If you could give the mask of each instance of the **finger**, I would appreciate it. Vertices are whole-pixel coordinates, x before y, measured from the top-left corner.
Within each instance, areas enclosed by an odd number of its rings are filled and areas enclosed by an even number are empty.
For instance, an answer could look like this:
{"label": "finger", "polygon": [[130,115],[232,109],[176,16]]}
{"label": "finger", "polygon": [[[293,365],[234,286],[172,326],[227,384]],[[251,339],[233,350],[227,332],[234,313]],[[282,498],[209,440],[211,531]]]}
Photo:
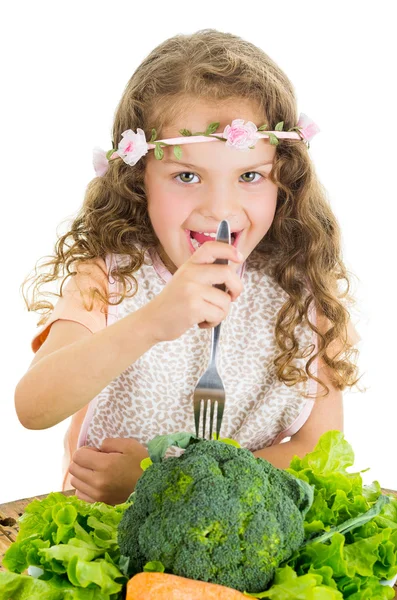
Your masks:
{"label": "finger", "polygon": [[112,453],[112,452],[119,453],[126,453],[134,449],[136,444],[136,441],[130,438],[107,438],[103,440],[100,449],[101,452]]}
{"label": "finger", "polygon": [[204,301],[222,310],[225,316],[228,314],[232,300],[231,296],[227,293],[222,291],[215,287],[205,286],[202,291],[201,296]]}
{"label": "finger", "polygon": [[89,498],[91,502],[96,502],[100,496],[99,491],[92,486],[84,482],[75,477],[71,477],[70,482],[72,486],[76,489],[76,495],[80,498],[80,494],[84,495]]}
{"label": "finger", "polygon": [[226,259],[236,263],[241,263],[245,260],[243,256],[233,245],[222,242],[215,241],[213,242],[207,242],[195,251],[189,260],[195,264],[207,264],[212,263],[217,259]]}
{"label": "finger", "polygon": [[75,496],[80,499],[90,503],[94,503],[98,501],[85,494],[77,490]]}
{"label": "finger", "polygon": [[95,482],[97,472],[93,470],[82,467],[74,462],[72,462],[69,467],[69,471],[71,475],[79,480],[84,482],[92,486]]}
{"label": "finger", "polygon": [[205,317],[200,321],[208,323],[208,327],[214,327],[220,323],[226,318],[227,314],[220,308],[211,304],[207,303],[207,305],[205,308]]}
{"label": "finger", "polygon": [[[226,285],[227,292],[231,297],[233,301],[237,299],[243,289],[243,284],[238,274],[233,271],[232,267],[226,265],[210,264],[203,266],[195,265],[195,271],[193,276],[196,281],[203,284],[207,287],[210,285],[212,286],[222,284]],[[224,294],[226,294],[221,290],[217,290]]]}
{"label": "finger", "polygon": [[77,464],[88,469],[96,470],[102,463],[105,455],[95,448],[85,447],[80,447],[73,455],[72,460]]}

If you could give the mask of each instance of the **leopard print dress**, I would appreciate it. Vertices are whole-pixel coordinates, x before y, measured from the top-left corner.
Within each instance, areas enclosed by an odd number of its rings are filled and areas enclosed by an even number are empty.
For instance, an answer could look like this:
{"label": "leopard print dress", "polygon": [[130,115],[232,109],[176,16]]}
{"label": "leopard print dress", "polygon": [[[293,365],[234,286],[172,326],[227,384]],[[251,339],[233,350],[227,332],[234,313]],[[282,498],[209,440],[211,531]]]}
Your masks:
{"label": "leopard print dress", "polygon": [[[267,272],[259,255],[252,253],[241,272],[244,288],[238,299],[231,304],[229,315],[222,323],[218,350],[217,365],[225,387],[226,399],[221,432],[221,436],[235,439],[242,446],[254,451],[280,442],[298,431],[310,415],[314,400],[304,396],[316,394],[317,384],[312,378],[290,387],[277,378],[274,360],[279,353],[274,335],[276,318],[279,310],[289,297]],[[173,341],[158,343],[132,364],[95,397],[90,403],[79,435],[78,446],[86,445],[99,447],[105,438],[132,437],[144,445],[156,435],[195,430],[192,401],[194,389],[209,360],[211,331],[194,326],[179,338]],[[161,291],[172,277],[158,257],[148,254],[139,272],[135,274],[138,284],[138,291],[133,297],[124,299],[120,306],[110,306],[107,321],[109,325],[142,307]],[[305,368],[308,347],[316,348],[316,335],[304,320],[295,333],[304,358],[295,359],[294,364]],[[113,254],[106,259],[108,269],[123,258]],[[116,282],[110,282],[110,292],[117,292]],[[313,310],[308,318],[315,324],[315,314]],[[316,364],[312,364],[311,371],[316,376]]]}

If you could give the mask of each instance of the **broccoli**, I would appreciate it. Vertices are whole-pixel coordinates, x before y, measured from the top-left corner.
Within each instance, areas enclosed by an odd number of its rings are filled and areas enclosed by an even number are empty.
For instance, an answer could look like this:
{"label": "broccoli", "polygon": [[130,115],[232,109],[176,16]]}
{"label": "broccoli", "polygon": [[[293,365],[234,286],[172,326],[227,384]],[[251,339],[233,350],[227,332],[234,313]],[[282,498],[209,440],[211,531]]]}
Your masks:
{"label": "broccoli", "polygon": [[125,512],[118,528],[118,538],[121,554],[129,558],[129,571],[131,575],[142,571],[147,561],[160,561],[168,573],[223,585],[242,591],[256,592],[264,589],[273,577],[277,566],[289,557],[304,541],[304,516],[312,504],[313,492],[310,485],[275,467],[261,458],[255,458],[249,450],[232,446],[222,442],[201,440],[187,448],[182,456],[169,458],[151,465],[137,482],[133,502]]}

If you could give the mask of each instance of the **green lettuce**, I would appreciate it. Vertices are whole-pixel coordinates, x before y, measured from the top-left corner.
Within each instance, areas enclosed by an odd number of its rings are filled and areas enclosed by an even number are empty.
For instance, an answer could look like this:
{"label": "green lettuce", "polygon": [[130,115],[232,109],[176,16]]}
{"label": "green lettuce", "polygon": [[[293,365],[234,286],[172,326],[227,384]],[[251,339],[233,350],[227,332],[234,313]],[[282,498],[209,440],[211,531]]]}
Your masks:
{"label": "green lettuce", "polygon": [[0,572],[0,600],[70,600],[115,600],[122,597],[120,595],[112,596],[103,593],[99,588],[93,589],[86,589],[78,588],[54,576],[48,581],[35,578],[27,575],[23,575],[9,572]]}
{"label": "green lettuce", "polygon": [[[73,496],[66,497],[60,493],[50,493],[44,500],[35,500],[28,505],[19,520],[19,532],[15,541],[4,555],[3,566],[12,573],[2,573],[0,579],[0,599],[9,598],[18,591],[18,598],[42,597],[49,600],[65,597],[98,600],[112,600],[120,597],[127,578],[120,564],[120,552],[117,540],[117,528],[128,503],[112,506],[99,502],[88,503]],[[42,569],[42,574],[38,579],[21,574],[30,566]]]}
{"label": "green lettuce", "polygon": [[394,593],[390,586],[381,585],[381,580],[392,580],[397,574],[397,499],[393,496],[382,495],[380,484],[376,482],[364,487],[360,473],[346,471],[354,462],[354,453],[341,431],[329,431],[322,436],[314,450],[303,458],[294,457],[287,471],[312,485],[314,490],[314,502],[305,517],[305,542],[286,562],[298,576],[319,572],[327,567],[327,585],[333,584],[348,600],[364,600],[368,598],[394,598]]}
{"label": "green lettuce", "polygon": [[319,573],[310,573],[302,576],[298,576],[291,567],[287,566],[286,567],[277,569],[273,584],[267,591],[256,594],[252,594],[244,593],[248,596],[258,598],[268,598],[272,600],[343,600],[343,595],[335,587],[322,584],[323,579],[323,575]]}

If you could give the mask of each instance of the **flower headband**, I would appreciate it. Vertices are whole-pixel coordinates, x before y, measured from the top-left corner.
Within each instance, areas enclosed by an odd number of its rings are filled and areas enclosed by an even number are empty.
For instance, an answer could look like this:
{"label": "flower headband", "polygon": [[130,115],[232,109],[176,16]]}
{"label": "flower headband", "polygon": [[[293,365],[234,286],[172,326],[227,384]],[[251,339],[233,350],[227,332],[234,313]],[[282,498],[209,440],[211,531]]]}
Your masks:
{"label": "flower headband", "polygon": [[106,152],[100,148],[94,148],[93,155],[93,162],[95,171],[98,177],[104,176],[108,169],[109,161],[120,158],[128,165],[134,166],[150,149],[154,149],[155,158],[161,160],[164,155],[163,147],[173,146],[174,154],[179,161],[182,156],[181,144],[204,142],[211,142],[219,140],[225,142],[227,146],[243,151],[247,151],[254,148],[258,139],[269,138],[270,144],[277,145],[280,139],[295,139],[304,141],[310,147],[309,142],[320,130],[316,124],[302,112],[297,125],[286,132],[283,131],[283,120],[277,124],[274,131],[268,131],[266,123],[258,128],[253,122],[240,119],[233,120],[231,125],[227,125],[222,134],[215,133],[219,126],[219,122],[210,123],[205,132],[193,133],[186,129],[180,130],[182,137],[165,139],[156,141],[157,133],[153,128],[151,138],[147,143],[144,131],[138,127],[136,133],[130,129],[123,132],[122,137],[117,149],[113,149]]}

